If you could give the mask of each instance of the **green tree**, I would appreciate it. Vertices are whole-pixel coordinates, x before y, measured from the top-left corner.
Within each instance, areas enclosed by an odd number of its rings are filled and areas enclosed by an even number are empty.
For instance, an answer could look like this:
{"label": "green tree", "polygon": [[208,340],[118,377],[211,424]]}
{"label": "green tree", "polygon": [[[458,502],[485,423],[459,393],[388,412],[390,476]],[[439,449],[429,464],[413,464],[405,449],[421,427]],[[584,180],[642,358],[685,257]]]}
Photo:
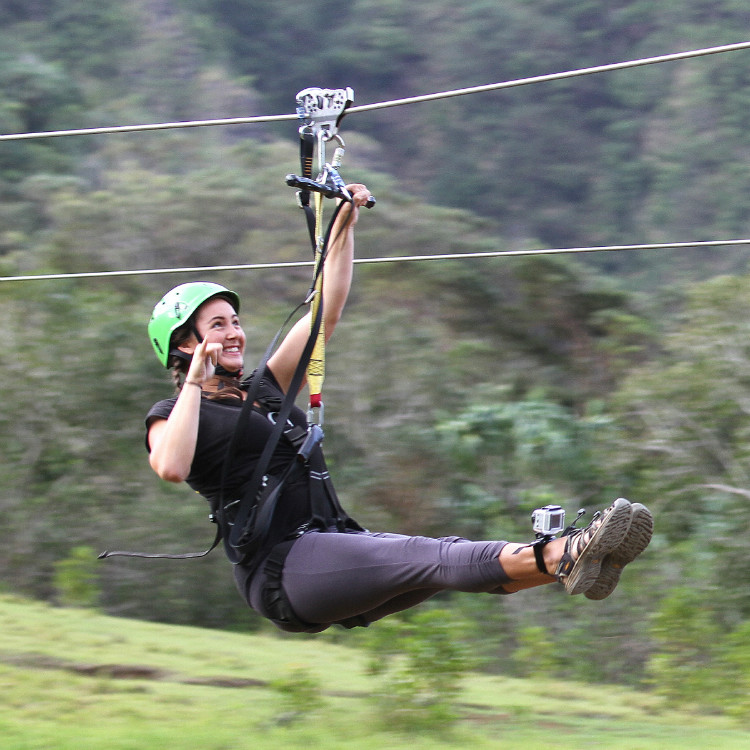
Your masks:
{"label": "green tree", "polygon": [[722,639],[719,649],[718,660],[718,668],[722,675],[722,694],[726,696],[725,709],[728,713],[738,716],[746,720],[750,717],[750,623],[746,622],[739,625]]}
{"label": "green tree", "polygon": [[116,77],[119,72],[119,64],[133,43],[138,29],[137,8],[133,3],[102,4],[89,0],[56,0],[52,4],[47,20],[56,33],[48,39],[50,53],[84,74],[105,78]]}
{"label": "green tree", "polygon": [[295,666],[285,675],[277,677],[270,682],[270,687],[277,692],[281,699],[281,710],[276,717],[276,723],[288,724],[307,719],[324,706],[325,702],[319,680],[304,666]]}
{"label": "green tree", "polygon": [[[0,35],[0,130],[5,133],[37,132],[75,126],[81,122],[83,96],[75,80],[57,63],[49,62],[33,52],[25,49],[7,32]],[[11,142],[0,148],[0,178],[14,183],[33,172],[69,172],[73,167],[73,157],[82,154],[82,143],[45,141]]]}

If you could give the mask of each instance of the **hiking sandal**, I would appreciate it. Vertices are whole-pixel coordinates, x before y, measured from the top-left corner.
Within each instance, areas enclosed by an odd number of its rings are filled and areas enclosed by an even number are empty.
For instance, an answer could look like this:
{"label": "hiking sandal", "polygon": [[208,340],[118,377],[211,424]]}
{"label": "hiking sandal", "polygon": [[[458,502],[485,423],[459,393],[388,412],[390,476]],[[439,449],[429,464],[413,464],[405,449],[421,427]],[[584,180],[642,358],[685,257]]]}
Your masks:
{"label": "hiking sandal", "polygon": [[576,529],[574,525],[565,530],[562,535],[567,537],[565,549],[555,572],[555,577],[564,585],[567,592],[572,595],[584,593],[592,587],[599,578],[604,558],[618,548],[625,538],[631,525],[632,513],[632,506],[625,498],[618,498],[614,503],[602,512],[597,512],[588,526],[583,529]]}
{"label": "hiking sandal", "polygon": [[654,527],[653,518],[648,508],[639,503],[633,503],[632,508],[632,520],[628,531],[622,542],[609,554],[602,561],[600,574],[592,586],[585,591],[585,597],[594,600],[600,600],[609,596],[618,584],[623,567],[631,562],[644,551],[650,542]]}

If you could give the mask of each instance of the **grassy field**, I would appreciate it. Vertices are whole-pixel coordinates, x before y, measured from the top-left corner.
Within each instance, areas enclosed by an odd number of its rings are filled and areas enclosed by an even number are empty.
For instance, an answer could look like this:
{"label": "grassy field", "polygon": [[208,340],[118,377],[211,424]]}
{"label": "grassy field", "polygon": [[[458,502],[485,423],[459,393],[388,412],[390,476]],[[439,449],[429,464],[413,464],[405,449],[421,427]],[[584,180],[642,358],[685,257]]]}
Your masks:
{"label": "grassy field", "polygon": [[[4,750],[216,750],[299,748],[335,750],[410,748],[529,748],[633,750],[664,750],[709,747],[713,750],[750,750],[749,729],[722,718],[669,711],[648,694],[617,688],[473,675],[466,678],[460,699],[462,719],[451,729],[436,734],[392,730],[370,696],[380,683],[366,673],[363,653],[317,639],[237,634],[119,619],[80,609],[63,609],[7,596],[0,598],[0,747]],[[276,681],[289,682],[297,673],[313,679],[321,704],[305,718],[297,720]]]}

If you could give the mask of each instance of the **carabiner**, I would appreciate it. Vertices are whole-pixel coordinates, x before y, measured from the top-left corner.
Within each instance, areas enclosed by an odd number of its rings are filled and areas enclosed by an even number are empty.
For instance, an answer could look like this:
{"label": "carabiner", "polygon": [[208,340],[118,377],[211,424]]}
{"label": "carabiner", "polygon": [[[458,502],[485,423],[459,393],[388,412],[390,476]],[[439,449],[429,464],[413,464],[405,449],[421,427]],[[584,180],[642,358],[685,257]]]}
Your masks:
{"label": "carabiner", "polygon": [[319,396],[314,400],[311,396],[311,403],[308,409],[307,416],[308,425],[315,425],[322,426],[324,422],[324,405]]}

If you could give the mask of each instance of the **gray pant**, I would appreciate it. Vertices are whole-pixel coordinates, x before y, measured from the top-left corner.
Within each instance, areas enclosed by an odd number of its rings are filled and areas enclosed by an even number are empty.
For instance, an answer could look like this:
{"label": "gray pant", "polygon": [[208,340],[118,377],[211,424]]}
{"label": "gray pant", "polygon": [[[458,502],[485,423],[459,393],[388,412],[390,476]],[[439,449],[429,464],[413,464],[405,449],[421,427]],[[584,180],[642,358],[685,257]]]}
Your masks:
{"label": "gray pant", "polygon": [[[317,624],[307,632],[319,632],[336,623],[346,624],[352,621],[365,625],[391,614],[411,607],[445,590],[505,594],[501,587],[510,581],[498,560],[504,541],[471,541],[457,537],[433,538],[369,532],[325,533],[310,531],[295,542],[286,560],[282,579],[284,590],[295,613],[304,622]],[[235,565],[235,578],[240,592],[252,608],[264,615],[260,597],[265,578],[262,563],[253,577],[244,567]]]}

